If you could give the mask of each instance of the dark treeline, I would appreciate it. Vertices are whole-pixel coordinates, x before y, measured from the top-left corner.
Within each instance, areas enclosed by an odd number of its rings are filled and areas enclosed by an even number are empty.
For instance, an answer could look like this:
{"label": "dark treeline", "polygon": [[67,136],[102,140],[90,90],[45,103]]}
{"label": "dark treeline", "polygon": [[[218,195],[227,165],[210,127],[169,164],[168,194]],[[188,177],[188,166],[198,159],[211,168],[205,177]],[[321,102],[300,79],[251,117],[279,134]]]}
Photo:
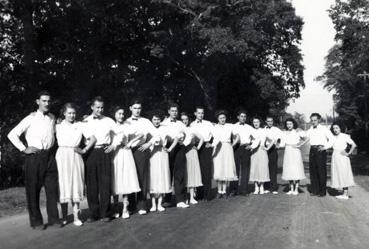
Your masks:
{"label": "dark treeline", "polygon": [[300,88],[304,86],[302,59],[298,45],[301,39],[302,19],[296,16],[294,8],[285,0],[124,0],[66,0],[62,1],[48,0],[1,0],[0,5],[0,80],[0,137],[2,153],[0,188],[21,183],[20,171],[21,157],[6,138],[7,131],[34,109],[33,103],[37,92],[41,89],[48,89],[54,97],[53,112],[57,114],[61,105],[69,100],[79,105],[81,114],[88,114],[88,102],[94,95],[101,95],[106,99],[108,108],[118,104],[127,107],[132,98],[139,97],[143,99],[146,114],[153,109],[165,109],[169,100],[178,103],[183,111],[192,112],[195,105],[204,105],[210,120],[216,108],[225,108],[231,112],[240,106],[245,107],[251,115],[258,114],[262,116],[268,113],[278,116],[283,114],[289,98],[298,97]]}

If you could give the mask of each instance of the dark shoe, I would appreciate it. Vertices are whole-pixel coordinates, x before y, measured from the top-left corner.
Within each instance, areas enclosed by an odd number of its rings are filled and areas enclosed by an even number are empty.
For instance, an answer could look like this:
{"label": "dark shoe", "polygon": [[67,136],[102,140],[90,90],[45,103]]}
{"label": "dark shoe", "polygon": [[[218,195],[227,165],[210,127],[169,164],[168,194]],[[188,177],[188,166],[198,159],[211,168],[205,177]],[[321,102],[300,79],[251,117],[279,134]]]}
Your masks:
{"label": "dark shoe", "polygon": [[238,192],[234,191],[233,191],[229,193],[229,197],[233,197],[238,195]]}
{"label": "dark shoe", "polygon": [[92,223],[97,221],[97,219],[92,217],[89,218],[85,221],[88,223]]}
{"label": "dark shoe", "polygon": [[65,227],[63,226],[67,225],[67,223],[68,223],[66,219],[65,219],[61,221],[60,226],[61,227]]}
{"label": "dark shoe", "polygon": [[45,229],[54,229],[58,228],[58,229],[62,227],[61,223],[59,222],[55,222],[57,223],[48,223],[45,227]]}
{"label": "dark shoe", "polygon": [[42,231],[46,229],[46,225],[38,225],[36,226],[31,226],[31,228],[35,230]]}
{"label": "dark shoe", "polygon": [[111,220],[111,218],[109,217],[104,217],[106,218],[103,218],[99,221],[106,222],[110,222]]}
{"label": "dark shoe", "polygon": [[225,196],[223,194],[217,193],[217,194],[216,198],[219,199],[223,198]]}

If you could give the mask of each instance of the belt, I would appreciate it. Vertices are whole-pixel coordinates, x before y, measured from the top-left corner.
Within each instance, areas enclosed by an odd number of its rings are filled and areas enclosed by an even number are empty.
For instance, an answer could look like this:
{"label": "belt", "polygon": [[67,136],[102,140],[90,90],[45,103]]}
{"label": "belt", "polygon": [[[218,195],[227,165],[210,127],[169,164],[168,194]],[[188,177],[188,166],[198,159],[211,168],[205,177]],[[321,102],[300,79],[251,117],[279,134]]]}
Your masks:
{"label": "belt", "polygon": [[311,148],[316,148],[323,147],[323,145],[311,145]]}

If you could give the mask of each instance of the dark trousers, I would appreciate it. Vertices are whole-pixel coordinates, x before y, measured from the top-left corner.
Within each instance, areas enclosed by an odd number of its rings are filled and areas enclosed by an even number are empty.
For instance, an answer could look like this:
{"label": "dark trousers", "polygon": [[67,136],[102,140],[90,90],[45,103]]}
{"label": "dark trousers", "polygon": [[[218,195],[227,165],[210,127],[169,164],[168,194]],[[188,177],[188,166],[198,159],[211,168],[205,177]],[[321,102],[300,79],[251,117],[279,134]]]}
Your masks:
{"label": "dark trousers", "polygon": [[186,195],[187,170],[186,159],[186,149],[185,145],[177,144],[175,148],[169,153],[169,163],[171,175],[171,178],[174,179],[174,183],[176,202],[177,203],[185,201]]}
{"label": "dark trousers", "polygon": [[95,219],[108,217],[110,209],[111,187],[111,180],[112,158],[111,153],[104,153],[104,149],[100,148],[94,148],[89,154],[86,161],[86,176],[87,198],[89,208],[91,217]]}
{"label": "dark trousers", "polygon": [[54,154],[49,150],[42,150],[40,152],[26,156],[24,168],[24,174],[27,204],[31,226],[36,226],[43,225],[43,220],[39,205],[40,193],[42,186],[45,187],[47,206],[48,223],[51,224],[57,223],[59,219],[57,204],[58,200],[58,173]]}
{"label": "dark trousers", "polygon": [[270,178],[269,189],[271,191],[277,191],[278,189],[277,179],[278,165],[278,152],[275,146],[273,145],[268,151],[268,157],[269,161],[268,165],[269,167],[269,174]]}
{"label": "dark trousers", "polygon": [[198,188],[198,198],[200,199],[211,200],[211,186],[212,182],[213,166],[213,159],[212,157],[213,149],[212,147],[206,148],[205,143],[198,152],[200,164],[203,187]]}
{"label": "dark trousers", "polygon": [[238,193],[242,195],[245,195],[249,193],[248,185],[249,179],[250,169],[250,165],[251,151],[246,149],[246,145],[241,145],[243,146],[238,146],[235,150],[234,157],[235,155],[235,160],[237,175],[239,179],[238,181],[234,181],[230,183],[230,191],[233,192]]}
{"label": "dark trousers", "polygon": [[135,208],[139,210],[146,210],[147,208],[147,194],[149,190],[149,178],[150,176],[149,169],[150,151],[148,150],[142,151],[138,150],[139,146],[138,147],[132,148],[132,150],[136,166],[138,178],[139,183],[141,191],[137,193],[137,198],[135,201],[134,194],[130,195],[129,199],[131,203],[132,202],[136,202]]}
{"label": "dark trousers", "polygon": [[312,194],[321,195],[326,195],[327,172],[326,164],[327,156],[326,151],[318,151],[317,147],[311,147],[309,155],[309,168],[310,176],[311,188],[311,192]]}

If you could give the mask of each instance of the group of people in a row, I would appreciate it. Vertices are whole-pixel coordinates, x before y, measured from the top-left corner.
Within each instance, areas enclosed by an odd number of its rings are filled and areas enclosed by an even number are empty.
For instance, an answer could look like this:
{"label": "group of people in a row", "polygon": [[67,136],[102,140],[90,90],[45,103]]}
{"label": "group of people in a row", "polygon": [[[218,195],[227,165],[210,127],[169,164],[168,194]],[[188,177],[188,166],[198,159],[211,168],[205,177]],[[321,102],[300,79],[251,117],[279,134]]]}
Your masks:
{"label": "group of people in a row", "polygon": [[[61,203],[62,225],[67,224],[68,204],[72,202],[75,226],[82,226],[79,203],[83,200],[85,185],[90,216],[86,222],[92,222],[98,220],[109,221],[114,213],[117,218],[121,215],[115,210],[121,196],[123,201],[122,218],[130,218],[128,203],[133,204],[140,215],[152,212],[165,210],[164,202],[171,203],[173,191],[175,204],[178,208],[185,208],[198,203],[196,199],[211,200],[212,179],[217,182],[217,199],[231,195],[249,195],[249,180],[255,184],[254,194],[262,194],[270,192],[278,194],[277,174],[278,164],[278,149],[285,147],[282,178],[290,183],[289,195],[298,195],[299,181],[305,178],[303,162],[300,147],[309,140],[311,146],[309,160],[311,195],[325,196],[327,179],[326,160],[326,150],[333,146],[332,165],[332,188],[343,188],[344,192],[337,198],[348,199],[348,187],[354,185],[349,156],[356,147],[349,135],[342,133],[340,125],[335,123],[331,126],[331,131],[319,124],[320,115],[316,113],[311,114],[311,128],[306,132],[298,129],[295,121],[290,118],[285,120],[285,132],[274,126],[272,116],[266,116],[266,126],[262,128],[262,119],[258,117],[252,118],[252,126],[247,124],[247,114],[245,110],[238,110],[238,122],[234,124],[227,123],[227,111],[221,110],[216,112],[216,125],[204,119],[204,107],[196,107],[194,114],[196,119],[190,123],[190,116],[186,113],[179,114],[178,104],[169,104],[168,109],[168,117],[163,120],[160,113],[152,113],[150,120],[141,116],[142,104],[139,100],[133,101],[130,106],[131,115],[125,120],[125,110],[118,106],[114,111],[114,120],[104,115],[104,100],[100,97],[94,98],[91,105],[92,113],[80,122],[76,122],[76,107],[71,103],[66,103],[62,110],[62,121],[56,124],[56,119],[49,111],[51,97],[47,91],[41,91],[36,100],[39,109],[27,116],[9,133],[8,138],[18,149],[26,154],[24,172],[26,192],[30,223],[33,228],[44,228],[39,205],[40,190],[44,185],[47,201],[48,226],[60,224],[57,203]],[[57,141],[57,152],[53,153],[54,142]],[[149,195],[151,199],[151,207],[146,206]],[[24,133],[27,146],[20,139]],[[111,195],[115,204],[111,206]]]}

